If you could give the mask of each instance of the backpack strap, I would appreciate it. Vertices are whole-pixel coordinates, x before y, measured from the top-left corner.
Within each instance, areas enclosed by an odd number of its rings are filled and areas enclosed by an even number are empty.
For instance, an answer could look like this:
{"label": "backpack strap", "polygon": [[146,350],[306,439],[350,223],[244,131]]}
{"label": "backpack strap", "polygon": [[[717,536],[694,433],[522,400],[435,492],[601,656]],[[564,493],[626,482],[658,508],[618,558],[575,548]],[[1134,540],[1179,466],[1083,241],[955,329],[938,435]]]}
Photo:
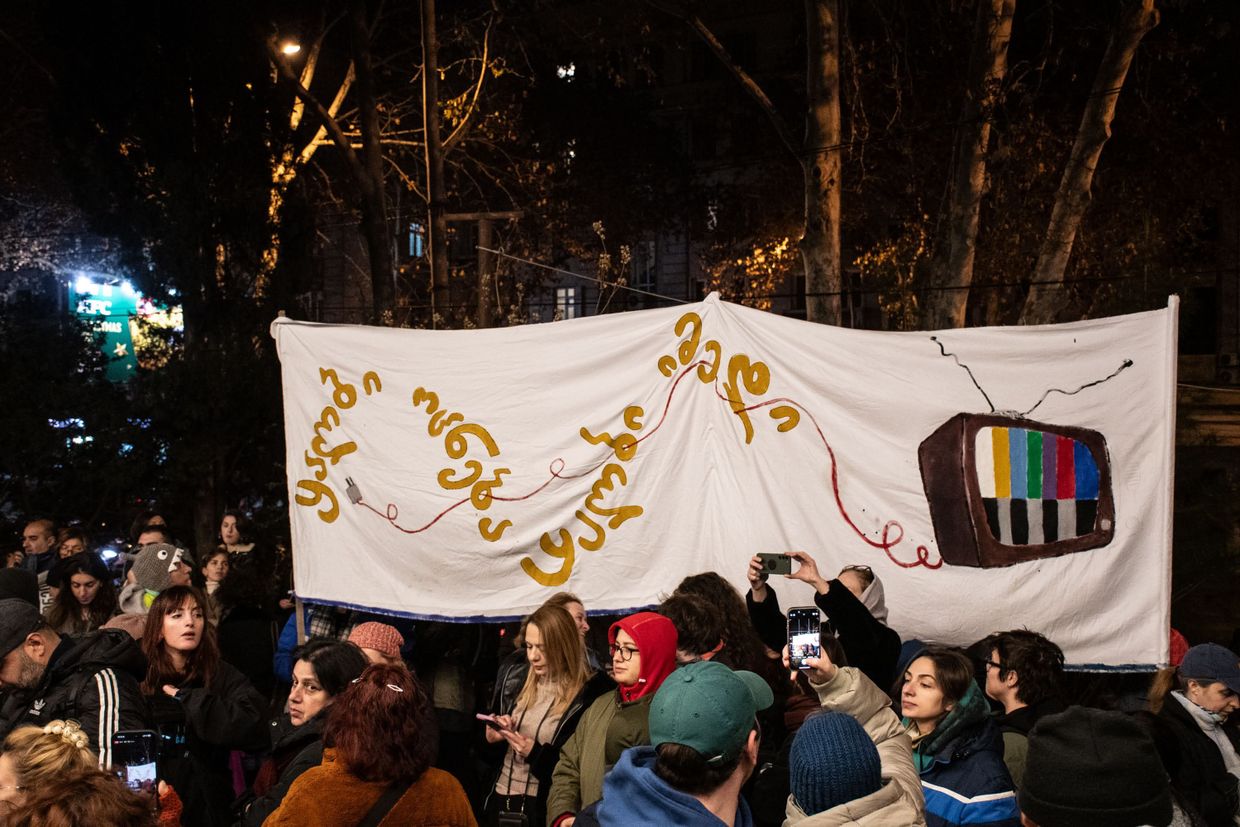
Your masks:
{"label": "backpack strap", "polygon": [[412,785],[413,781],[398,781],[391,783],[359,823],[357,827],[377,827],[384,818]]}

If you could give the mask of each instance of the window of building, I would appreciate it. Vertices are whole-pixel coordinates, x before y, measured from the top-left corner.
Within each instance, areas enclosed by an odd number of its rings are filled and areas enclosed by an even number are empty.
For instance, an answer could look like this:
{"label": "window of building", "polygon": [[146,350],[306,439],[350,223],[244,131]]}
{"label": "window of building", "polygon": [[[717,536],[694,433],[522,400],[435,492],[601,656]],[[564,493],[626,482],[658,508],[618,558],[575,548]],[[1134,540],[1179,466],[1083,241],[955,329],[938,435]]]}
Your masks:
{"label": "window of building", "polygon": [[576,318],[580,315],[579,310],[579,295],[577,287],[558,287],[555,292],[556,298],[556,316],[561,319],[567,319]]}
{"label": "window of building", "polygon": [[418,222],[410,222],[408,229],[408,256],[412,258],[421,258],[425,252],[425,245],[426,235],[424,226]]}
{"label": "window of building", "polygon": [[656,283],[656,254],[657,246],[654,240],[638,242],[633,251],[631,268],[632,272],[631,282],[633,287],[649,291],[654,291]]}

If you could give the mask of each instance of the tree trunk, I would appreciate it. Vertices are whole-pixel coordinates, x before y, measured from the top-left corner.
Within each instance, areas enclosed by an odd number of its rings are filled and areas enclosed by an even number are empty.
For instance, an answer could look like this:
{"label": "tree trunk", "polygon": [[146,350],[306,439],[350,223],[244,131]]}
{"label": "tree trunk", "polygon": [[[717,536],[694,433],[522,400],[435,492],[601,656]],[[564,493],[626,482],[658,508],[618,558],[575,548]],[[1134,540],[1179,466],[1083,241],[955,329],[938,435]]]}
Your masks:
{"label": "tree trunk", "polygon": [[1055,200],[1046,237],[1041,247],[1020,319],[1020,324],[1043,324],[1053,322],[1063,302],[1064,276],[1076,234],[1089,203],[1092,180],[1101,152],[1109,136],[1118,98],[1134,55],[1145,33],[1158,24],[1160,14],[1154,7],[1154,0],[1130,0],[1124,7],[1101,63],[1066,167]]}
{"label": "tree trunk", "polygon": [[449,271],[447,253],[447,223],[445,218],[444,155],[440,130],[437,51],[436,12],[435,0],[422,0],[423,108],[427,178],[428,218],[427,249],[431,272],[433,313],[439,317],[434,326],[448,322],[449,286]]}
{"label": "tree trunk", "polygon": [[395,300],[393,261],[390,244],[390,233],[387,225],[383,154],[381,144],[381,134],[371,61],[370,36],[364,0],[351,0],[349,8],[362,142],[362,165],[364,172],[359,178],[363,230],[367,245],[372,287],[374,321],[379,324],[392,324]]}
{"label": "tree trunk", "polygon": [[944,237],[939,244],[926,320],[931,329],[964,327],[976,247],[981,202],[986,188],[986,164],[993,111],[1001,99],[1001,88],[1006,74],[1008,49],[1016,0],[989,0],[978,4],[969,72],[969,86],[966,92],[954,149],[948,220],[944,226]]}
{"label": "tree trunk", "polygon": [[[216,470],[213,466],[196,485],[192,516],[194,549],[208,548],[215,545],[222,510],[217,501],[218,488],[216,482]],[[200,558],[201,553],[195,555]],[[201,566],[201,559],[197,561]]]}
{"label": "tree trunk", "polygon": [[839,91],[839,51],[838,0],[806,0],[807,42],[807,96],[806,157],[802,159],[805,195],[805,224],[800,246],[805,269],[807,320],[836,325],[841,324],[841,244],[840,240],[841,126]]}

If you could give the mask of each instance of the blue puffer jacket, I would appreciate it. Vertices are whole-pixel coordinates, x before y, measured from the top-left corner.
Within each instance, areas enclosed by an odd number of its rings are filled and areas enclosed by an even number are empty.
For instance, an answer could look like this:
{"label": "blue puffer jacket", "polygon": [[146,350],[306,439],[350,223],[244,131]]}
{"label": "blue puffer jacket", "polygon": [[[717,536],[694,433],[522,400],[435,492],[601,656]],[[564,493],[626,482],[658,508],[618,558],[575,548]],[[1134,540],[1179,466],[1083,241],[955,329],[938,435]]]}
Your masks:
{"label": "blue puffer jacket", "polygon": [[927,827],[1020,827],[1020,815],[1013,784],[1003,759],[1003,743],[1000,729],[989,716],[986,704],[975,684],[971,684],[969,691],[957,706],[939,725],[937,729],[918,744],[914,756],[924,790]]}

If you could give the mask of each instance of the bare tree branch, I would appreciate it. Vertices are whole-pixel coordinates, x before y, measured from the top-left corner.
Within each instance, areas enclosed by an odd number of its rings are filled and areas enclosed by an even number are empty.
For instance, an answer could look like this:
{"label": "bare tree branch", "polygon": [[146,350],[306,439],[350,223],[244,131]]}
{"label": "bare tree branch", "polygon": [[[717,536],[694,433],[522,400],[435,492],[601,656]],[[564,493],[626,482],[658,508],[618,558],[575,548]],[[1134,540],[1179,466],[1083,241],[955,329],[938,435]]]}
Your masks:
{"label": "bare tree branch", "polygon": [[359,180],[366,175],[360,159],[336,119],[320,101],[306,88],[292,71],[287,62],[281,54],[275,41],[271,40],[268,45],[271,60],[281,77],[292,84],[297,97],[312,109],[318,117],[321,126],[331,138],[333,143],[340,148],[351,171]]}
{"label": "bare tree branch", "polygon": [[735,62],[726,48],[698,16],[681,9],[653,0],[646,0],[653,6],[668,14],[681,19],[695,31],[717,58],[765,113],[781,141],[798,162],[801,162],[802,148],[776,109],[773,103],[749,73]]}
{"label": "bare tree branch", "polygon": [[491,31],[494,18],[493,16],[488,20],[483,39],[483,46],[478,81],[474,88],[472,98],[466,111],[460,122],[450,135],[443,141],[443,151],[445,155],[449,154],[454,146],[466,133],[466,129],[471,125],[472,117],[476,110],[479,97],[489,70],[489,48]]}

